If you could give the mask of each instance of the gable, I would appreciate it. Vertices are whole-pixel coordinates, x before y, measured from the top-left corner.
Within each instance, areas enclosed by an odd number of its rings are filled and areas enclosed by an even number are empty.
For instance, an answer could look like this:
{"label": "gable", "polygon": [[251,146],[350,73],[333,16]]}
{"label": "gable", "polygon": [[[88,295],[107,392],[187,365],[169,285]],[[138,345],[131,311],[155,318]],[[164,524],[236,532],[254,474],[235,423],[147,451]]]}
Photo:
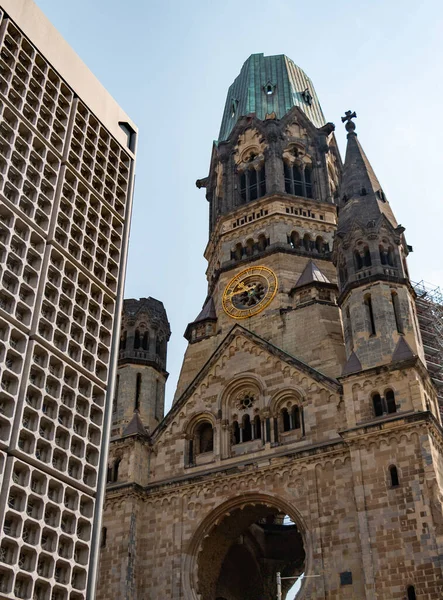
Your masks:
{"label": "gable", "polygon": [[152,438],[156,439],[180,414],[187,417],[193,412],[207,410],[216,417],[223,416],[230,388],[243,389],[252,388],[261,399],[260,409],[264,409],[266,403],[271,408],[271,401],[275,394],[286,388],[296,390],[303,397],[310,393],[321,393],[327,396],[340,393],[341,387],[336,380],[326,376],[239,325],[235,325],[175,404],[155,431]]}

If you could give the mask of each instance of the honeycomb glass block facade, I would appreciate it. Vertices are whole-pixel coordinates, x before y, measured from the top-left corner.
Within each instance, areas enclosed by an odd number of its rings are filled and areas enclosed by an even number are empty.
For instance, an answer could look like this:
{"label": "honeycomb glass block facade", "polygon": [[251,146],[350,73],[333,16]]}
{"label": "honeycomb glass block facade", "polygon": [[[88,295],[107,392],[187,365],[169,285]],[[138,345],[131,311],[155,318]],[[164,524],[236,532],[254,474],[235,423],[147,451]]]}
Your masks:
{"label": "honeycomb glass block facade", "polygon": [[113,333],[119,325],[133,181],[135,127],[30,0],[0,0],[0,498],[0,598],[31,598],[37,600],[79,600],[87,598],[88,579],[99,521],[100,462],[102,446],[106,451],[108,382],[112,381],[114,366]]}

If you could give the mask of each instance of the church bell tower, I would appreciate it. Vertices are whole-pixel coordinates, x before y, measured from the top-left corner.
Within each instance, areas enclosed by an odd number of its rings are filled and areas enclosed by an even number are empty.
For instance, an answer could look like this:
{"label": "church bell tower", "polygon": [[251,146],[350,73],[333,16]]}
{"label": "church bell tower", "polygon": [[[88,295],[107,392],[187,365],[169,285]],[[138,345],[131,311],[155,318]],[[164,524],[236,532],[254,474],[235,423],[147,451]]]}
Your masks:
{"label": "church bell tower", "polygon": [[[436,392],[427,367],[415,309],[415,293],[408,276],[406,238],[355,132],[355,113],[346,112],[347,147],[344,165],[337,148],[334,125],[325,120],[312,83],[305,73],[286,56],[251,55],[228,91],[219,137],[213,146],[208,176],[197,181],[197,187],[205,190],[210,209],[209,240],[206,249],[208,288],[201,310],[184,331],[188,344],[171,411],[159,422],[162,407],[151,392],[153,381],[165,382],[165,354],[152,338],[168,340],[170,330],[162,304],[151,299],[127,302],[122,338],[119,391],[110,454],[110,474],[104,517],[104,531],[98,600],[166,600],[275,600],[280,572],[282,600],[294,596],[288,592],[298,578],[297,600],[435,600],[443,597],[443,437]],[[137,395],[137,373],[144,381]]]}

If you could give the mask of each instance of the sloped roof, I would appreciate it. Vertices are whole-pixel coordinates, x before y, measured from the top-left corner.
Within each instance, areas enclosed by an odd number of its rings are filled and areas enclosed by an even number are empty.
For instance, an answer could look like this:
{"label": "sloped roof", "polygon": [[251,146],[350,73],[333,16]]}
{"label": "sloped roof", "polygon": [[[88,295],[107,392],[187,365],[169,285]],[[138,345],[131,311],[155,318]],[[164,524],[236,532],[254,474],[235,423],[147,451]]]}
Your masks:
{"label": "sloped roof", "polygon": [[317,282],[330,284],[331,283],[328,278],[324,275],[317,265],[311,260],[309,261],[299,278],[297,282],[294,287],[296,288],[301,287],[308,284]]}
{"label": "sloped roof", "polygon": [[401,336],[398,341],[392,357],[392,362],[395,362],[409,359],[415,356],[412,351],[410,347],[403,336]]}
{"label": "sloped roof", "polygon": [[382,213],[394,228],[398,226],[389,203],[386,199],[377,177],[357,137],[356,131],[350,130],[347,136],[348,140],[340,190],[340,196],[343,202],[339,212],[337,233],[345,233],[351,229],[354,222],[366,226],[369,222],[377,220]]}
{"label": "sloped roof", "polygon": [[[265,56],[261,53],[251,55],[245,62],[239,74],[229,88],[225,105],[218,141],[228,140],[232,130],[239,118],[254,113],[258,119],[265,120],[267,115],[275,114],[275,118],[280,119],[295,106],[299,106],[316,127],[323,127],[325,121],[320,104],[311,80],[291,59],[284,55]],[[270,86],[271,93],[266,93],[266,86]]]}
{"label": "sloped roof", "polygon": [[342,376],[344,376],[361,371],[362,369],[362,365],[355,352],[352,352],[347,362],[344,367],[342,372]]}
{"label": "sloped roof", "polygon": [[138,410],[135,410],[132,418],[123,432],[121,437],[126,437],[136,435],[140,435],[146,437],[150,437],[142,421]]}

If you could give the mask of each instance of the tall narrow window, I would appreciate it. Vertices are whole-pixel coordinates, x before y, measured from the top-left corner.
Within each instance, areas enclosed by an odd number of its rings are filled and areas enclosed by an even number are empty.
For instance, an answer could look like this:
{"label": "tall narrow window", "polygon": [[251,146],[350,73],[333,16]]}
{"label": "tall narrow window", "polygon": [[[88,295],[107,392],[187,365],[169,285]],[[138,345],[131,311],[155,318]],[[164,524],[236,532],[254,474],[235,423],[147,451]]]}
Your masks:
{"label": "tall narrow window", "polygon": [[261,169],[259,171],[259,197],[266,195],[266,180],[265,169],[265,165],[263,165]]}
{"label": "tall narrow window", "polygon": [[101,548],[105,548],[107,543],[107,529],[106,527],[102,527],[101,534],[101,540],[100,544]]}
{"label": "tall narrow window", "polygon": [[365,296],[364,302],[366,309],[367,314],[368,328],[371,336],[376,334],[375,321],[374,316],[371,295],[366,295],[368,296]]}
{"label": "tall narrow window", "polygon": [[237,421],[234,421],[232,427],[232,443],[235,444],[239,444],[240,442],[240,429],[239,425]]}
{"label": "tall narrow window", "polygon": [[282,419],[283,431],[285,432],[290,431],[291,428],[290,419],[289,413],[287,408],[286,407],[282,409]]}
{"label": "tall narrow window", "polygon": [[140,406],[140,395],[141,389],[142,377],[141,373],[137,373],[136,378],[136,383],[135,404],[135,410],[139,410]]}
{"label": "tall narrow window", "polygon": [[142,349],[146,351],[148,351],[149,347],[149,332],[147,331],[145,331],[143,336],[142,343]]}
{"label": "tall narrow window", "polygon": [[136,349],[136,350],[140,348],[140,333],[138,329],[135,330],[134,341],[134,349]]}
{"label": "tall narrow window", "polygon": [[416,594],[414,586],[410,585],[412,586],[408,586],[407,591],[407,600],[416,600]]}
{"label": "tall narrow window", "polygon": [[302,171],[296,164],[294,164],[292,169],[293,177],[294,195],[300,196],[304,196],[304,189]]}
{"label": "tall narrow window", "polygon": [[357,270],[359,270],[363,268],[363,263],[364,265],[363,258],[359,251],[355,251],[354,255],[355,257],[356,266]]}
{"label": "tall narrow window", "polygon": [[355,350],[354,349],[354,344],[352,328],[352,323],[350,315],[350,309],[348,305],[346,308],[346,329],[349,346],[351,351]]}
{"label": "tall narrow window", "polygon": [[155,384],[155,400],[154,411],[154,415],[157,420],[160,420],[160,414],[159,416],[160,406],[160,383],[158,379],[156,379]]}
{"label": "tall narrow window", "polygon": [[318,253],[320,254],[324,252],[324,241],[322,237],[321,236],[317,236],[315,243],[315,246]]}
{"label": "tall narrow window", "polygon": [[295,405],[292,407],[291,414],[291,429],[299,429],[301,426],[300,414],[300,410],[299,406]]}
{"label": "tall narrow window", "polygon": [[258,188],[257,173],[254,168],[248,171],[249,177],[249,201],[252,201],[257,199],[258,195]]}
{"label": "tall narrow window", "polygon": [[397,467],[393,465],[392,464],[389,468],[390,483],[391,487],[395,487],[399,486],[399,479]]}
{"label": "tall narrow window", "polygon": [[240,174],[240,196],[243,203],[250,202],[266,194],[266,185],[265,168],[263,164],[259,169],[249,168]]}
{"label": "tall narrow window", "polygon": [[396,406],[395,395],[393,391],[392,390],[388,390],[385,394],[386,405],[387,409],[387,413],[390,414],[395,413],[397,410]]}
{"label": "tall narrow window", "polygon": [[366,246],[364,249],[364,266],[368,267],[372,265],[371,255],[368,247]]}
{"label": "tall narrow window", "polygon": [[116,378],[115,390],[114,394],[113,407],[113,411],[114,413],[117,412],[118,401],[119,385],[120,375],[117,375]]}
{"label": "tall narrow window", "polygon": [[243,442],[251,441],[252,437],[252,428],[250,418],[248,414],[247,414],[245,415],[244,415],[242,424],[243,426]]}
{"label": "tall narrow window", "polygon": [[400,310],[400,305],[399,298],[397,293],[393,291],[392,293],[391,291],[391,297],[394,313],[397,331],[398,333],[403,334],[404,334],[404,332],[401,315]]}
{"label": "tall narrow window", "polygon": [[373,403],[374,415],[377,417],[382,416],[384,411],[383,412],[383,407],[382,400],[380,394],[377,393],[373,395],[372,399]]}
{"label": "tall narrow window", "polygon": [[197,433],[197,442],[196,453],[204,453],[213,451],[213,429],[211,424],[207,422],[203,422],[199,427]]}
{"label": "tall narrow window", "polygon": [[310,235],[306,233],[303,238],[303,245],[305,250],[307,251],[311,250],[311,240]]}
{"label": "tall narrow window", "polygon": [[289,242],[292,248],[295,249],[299,247],[300,245],[300,237],[298,233],[299,232],[293,231],[290,236],[290,242]]}
{"label": "tall narrow window", "polygon": [[257,439],[261,439],[262,435],[261,434],[261,422],[259,414],[254,417],[254,438]]}
{"label": "tall narrow window", "polygon": [[305,193],[306,198],[312,198],[313,196],[312,189],[312,185],[311,168],[307,165],[304,170]]}
{"label": "tall narrow window", "polygon": [[309,165],[303,167],[295,163],[292,166],[284,162],[284,168],[285,190],[287,193],[302,197],[313,198],[312,170]]}
{"label": "tall narrow window", "polygon": [[293,194],[293,190],[292,173],[291,168],[285,161],[284,164],[284,171],[285,189],[286,193]]}
{"label": "tall narrow window", "polygon": [[122,351],[126,349],[127,333],[126,329],[122,334],[120,340],[120,351]]}

